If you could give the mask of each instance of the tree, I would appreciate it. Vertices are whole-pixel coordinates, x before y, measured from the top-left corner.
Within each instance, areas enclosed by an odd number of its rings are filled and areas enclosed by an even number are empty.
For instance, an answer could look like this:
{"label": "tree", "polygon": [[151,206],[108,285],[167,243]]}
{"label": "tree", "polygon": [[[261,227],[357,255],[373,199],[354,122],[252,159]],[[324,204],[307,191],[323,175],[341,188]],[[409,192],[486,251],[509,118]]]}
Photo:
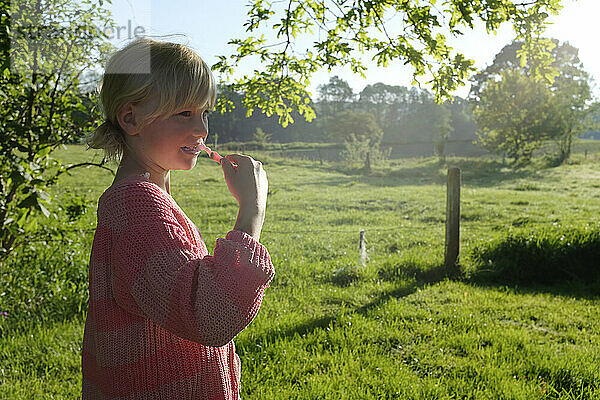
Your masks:
{"label": "tree", "polygon": [[327,84],[319,85],[318,90],[319,95],[318,100],[320,104],[321,112],[321,116],[327,117],[336,114],[345,110],[348,104],[354,100],[354,94],[348,83],[345,80],[341,79],[337,76],[332,76]]}
{"label": "tree", "polygon": [[360,140],[369,140],[371,145],[374,145],[380,141],[383,133],[381,130],[374,117],[371,113],[350,111],[343,111],[330,118],[326,127],[328,134],[332,137],[343,141],[349,139],[353,136]]}
{"label": "tree", "polygon": [[472,116],[472,106],[469,101],[458,96],[456,96],[450,104],[448,104],[451,114],[451,131],[450,138],[455,140],[472,141],[476,138],[476,133],[477,128]]}
{"label": "tree", "polygon": [[252,131],[247,128],[248,122],[246,115],[246,110],[242,104],[243,94],[233,91],[228,87],[220,84],[217,88],[217,99],[227,98],[232,105],[226,113],[212,113],[209,118],[209,139],[217,134],[220,142],[251,140],[251,136]]}
{"label": "tree", "polygon": [[[479,136],[482,144],[492,151],[504,152],[514,158],[526,161],[531,157],[531,151],[539,146],[543,140],[556,140],[559,148],[558,160],[562,162],[570,156],[573,137],[583,133],[586,128],[584,122],[591,109],[590,77],[578,58],[578,50],[567,43],[560,44],[557,39],[546,39],[551,45],[552,66],[555,72],[553,80],[536,79],[531,62],[521,63],[518,56],[522,43],[516,41],[504,47],[496,57],[493,64],[474,76],[470,97],[475,106],[475,114],[480,130]],[[534,105],[539,115],[534,115],[522,110],[517,114],[515,107],[522,107],[526,104]],[[495,116],[502,120],[506,131],[502,133],[494,132],[500,128],[498,121],[493,122]],[[497,141],[503,138],[508,142],[502,145]],[[504,79],[509,79],[503,84],[499,83]]]}
{"label": "tree", "polygon": [[90,105],[94,103],[93,94],[79,88],[81,72],[97,64],[109,50],[95,26],[105,26],[109,17],[99,6],[90,1],[76,2],[54,0],[20,1],[10,4],[8,0],[0,0],[0,48],[1,56],[0,79],[0,192],[0,262],[18,246],[26,242],[29,234],[35,230],[35,215],[52,216],[46,206],[51,200],[45,189],[56,182],[59,176],[77,165],[65,166],[50,157],[51,152],[62,144],[71,142],[76,137],[96,124],[99,112]]}
{"label": "tree", "polygon": [[529,161],[534,150],[539,147],[544,139],[549,137],[552,124],[552,93],[542,82],[537,81],[517,70],[507,70],[502,73],[500,81],[491,81],[480,94],[480,100],[474,110],[475,119],[479,128],[478,133],[478,142],[487,150],[507,156],[513,159],[516,166]]}
{"label": "tree", "polygon": [[[535,60],[536,74],[548,76],[547,42],[535,39],[543,31],[548,14],[558,14],[560,0],[535,0],[514,2],[510,0],[453,0],[441,2],[433,0],[414,1],[366,0],[349,1],[341,0],[288,0],[284,2],[270,2],[263,0],[250,0],[248,18],[245,25],[248,35],[244,38],[229,41],[237,49],[230,57],[222,56],[213,67],[227,78],[238,64],[250,56],[256,58],[255,65],[261,63],[263,68],[257,68],[253,75],[242,77],[230,85],[248,94],[243,103],[249,109],[259,108],[268,115],[277,115],[281,124],[290,122],[289,116],[294,110],[308,120],[314,119],[314,113],[307,100],[309,96],[307,90],[312,74],[322,67],[330,69],[346,64],[354,72],[364,76],[365,67],[359,55],[367,53],[381,66],[399,63],[411,66],[417,81],[427,73],[432,77],[427,83],[433,88],[437,102],[450,97],[450,93],[463,84],[472,69],[473,61],[448,46],[445,39],[449,36],[459,36],[479,23],[484,23],[488,32],[495,32],[503,22],[511,22],[517,34],[525,43],[521,58]],[[311,49],[300,49],[298,43],[313,42]]]}
{"label": "tree", "polygon": [[398,120],[402,114],[406,113],[406,106],[408,103],[408,96],[409,92],[407,88],[402,86],[392,86],[379,82],[372,85],[368,85],[360,92],[359,99],[359,105],[361,109],[372,113],[375,117],[379,125],[383,130],[386,133],[394,126],[398,123]]}
{"label": "tree", "polygon": [[584,69],[578,57],[578,49],[566,43],[559,45],[555,39],[556,48],[554,65],[559,73],[552,86],[554,97],[556,117],[558,122],[552,135],[553,139],[557,141],[559,149],[558,161],[562,162],[568,159],[571,153],[573,138],[578,136],[594,125],[588,124],[588,117],[598,104],[592,104],[591,81],[591,77]]}
{"label": "tree", "polygon": [[588,84],[590,77],[584,70],[583,66],[578,57],[578,49],[567,43],[561,43],[556,39],[539,38],[539,40],[547,44],[548,52],[548,61],[553,72],[552,79],[542,79],[534,73],[536,69],[535,60],[523,60],[520,54],[525,43],[518,39],[505,46],[495,57],[493,63],[473,76],[470,94],[471,99],[476,100],[479,94],[489,82],[498,80],[503,72],[509,70],[518,70],[536,80],[540,80],[552,88],[557,88],[569,86],[574,82]]}
{"label": "tree", "polygon": [[385,139],[396,143],[400,142],[407,143],[416,143],[420,142],[433,144],[434,150],[438,155],[443,156],[447,139],[452,131],[451,118],[451,113],[446,104],[439,104],[435,102],[434,95],[426,90],[419,90],[414,87],[406,91],[407,95],[403,104],[399,104],[398,107],[401,111],[396,113],[398,116],[394,124],[386,133]]}
{"label": "tree", "polygon": [[271,135],[265,132],[264,132],[262,128],[257,128],[255,134],[254,132],[253,140],[263,145],[264,145],[271,139]]}

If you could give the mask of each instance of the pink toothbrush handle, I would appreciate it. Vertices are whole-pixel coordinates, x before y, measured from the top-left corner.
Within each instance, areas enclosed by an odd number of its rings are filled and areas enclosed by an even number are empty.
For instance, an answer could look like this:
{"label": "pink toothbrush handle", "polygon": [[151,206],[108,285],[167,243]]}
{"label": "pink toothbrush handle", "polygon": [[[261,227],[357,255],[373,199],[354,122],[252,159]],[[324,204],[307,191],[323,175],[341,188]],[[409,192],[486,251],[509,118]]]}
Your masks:
{"label": "pink toothbrush handle", "polygon": [[211,151],[211,152],[209,155],[209,156],[211,160],[216,162],[220,164],[222,161],[222,159],[223,157],[219,155],[216,151]]}
{"label": "pink toothbrush handle", "polygon": [[[222,162],[223,157],[220,155],[215,151],[211,151],[210,158],[211,160],[221,164]],[[233,167],[237,167],[237,164],[236,164],[232,162]]]}

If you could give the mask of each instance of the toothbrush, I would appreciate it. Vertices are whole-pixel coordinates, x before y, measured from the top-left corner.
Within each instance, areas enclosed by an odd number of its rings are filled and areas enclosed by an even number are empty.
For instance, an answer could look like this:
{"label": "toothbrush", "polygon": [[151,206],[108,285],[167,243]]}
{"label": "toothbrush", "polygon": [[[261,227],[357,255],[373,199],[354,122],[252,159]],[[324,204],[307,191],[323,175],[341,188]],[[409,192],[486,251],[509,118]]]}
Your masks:
{"label": "toothbrush", "polygon": [[[199,145],[200,150],[204,150],[208,155],[211,160],[221,164],[222,162],[223,157],[215,151],[212,151],[209,147],[204,144],[202,141]],[[237,167],[237,164],[236,164],[232,162],[233,167]]]}

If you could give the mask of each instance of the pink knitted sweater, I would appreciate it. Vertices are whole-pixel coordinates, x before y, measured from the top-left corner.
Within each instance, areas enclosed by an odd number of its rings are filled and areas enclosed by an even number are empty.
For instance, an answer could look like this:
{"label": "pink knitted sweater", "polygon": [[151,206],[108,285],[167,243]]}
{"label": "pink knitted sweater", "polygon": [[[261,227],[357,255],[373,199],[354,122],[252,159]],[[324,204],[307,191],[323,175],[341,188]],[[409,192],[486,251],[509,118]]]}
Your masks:
{"label": "pink knitted sweater", "polygon": [[214,255],[210,256],[198,229],[179,207],[173,198],[145,177],[134,175],[116,183],[105,191],[98,201],[97,225],[89,264],[89,286],[90,296],[82,347],[82,399],[239,399],[240,363],[232,339],[248,325],[257,314],[265,291],[274,275],[274,269],[267,249],[248,234],[235,230],[216,240]]}

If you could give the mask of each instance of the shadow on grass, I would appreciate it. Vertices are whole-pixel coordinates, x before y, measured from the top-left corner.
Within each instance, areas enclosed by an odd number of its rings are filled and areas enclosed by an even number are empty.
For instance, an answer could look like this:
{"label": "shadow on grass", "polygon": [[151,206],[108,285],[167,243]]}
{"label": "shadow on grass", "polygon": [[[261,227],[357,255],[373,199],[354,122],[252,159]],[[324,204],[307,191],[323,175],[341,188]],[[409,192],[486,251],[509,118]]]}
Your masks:
{"label": "shadow on grass", "polygon": [[[458,278],[460,267],[448,268],[442,265],[424,270],[414,266],[398,265],[396,270],[378,271],[381,279],[399,283],[394,288],[380,293],[370,301],[351,310],[344,310],[365,315],[371,310],[379,307],[391,299],[396,299],[405,297],[428,285],[449,278]],[[328,328],[336,322],[342,312],[340,311],[315,318],[291,327],[271,331],[260,337],[237,342],[238,348],[243,348],[250,345],[258,340],[267,343],[272,343],[278,340],[290,340],[298,336],[303,337],[314,333],[315,331]],[[326,280],[340,287],[346,287],[358,281],[352,270],[339,270]]]}
{"label": "shadow on grass", "polygon": [[600,281],[593,283],[584,282],[573,280],[567,281],[560,283],[548,284],[532,283],[528,284],[508,282],[504,283],[500,281],[489,281],[482,279],[467,279],[463,282],[475,287],[493,290],[509,291],[514,294],[523,295],[548,294],[557,297],[568,298],[572,298],[580,300],[600,300]]}
{"label": "shadow on grass", "polygon": [[[242,351],[246,348],[250,347],[258,342],[267,343],[272,343],[281,340],[292,340],[296,337],[304,337],[312,334],[319,330],[323,330],[335,324],[342,313],[342,311],[330,313],[284,329],[273,330],[259,337],[248,338],[247,340],[236,339],[236,348]],[[426,283],[413,281],[396,287],[380,294],[370,302],[357,308],[352,311],[365,314],[370,310],[379,306],[392,298],[399,298],[407,296],[417,291],[417,289],[424,287]]]}
{"label": "shadow on grass", "polygon": [[463,276],[461,271],[462,269],[460,265],[448,266],[441,264],[428,267],[408,262],[410,263],[390,264],[386,264],[377,272],[380,279],[388,281],[393,281],[410,279],[427,284],[435,283],[447,279],[462,279]]}
{"label": "shadow on grass", "polygon": [[[350,181],[354,180],[366,184],[382,187],[404,186],[409,185],[414,186],[446,183],[448,168],[457,167],[461,169],[463,182],[471,186],[480,187],[489,187],[504,183],[525,179],[534,180],[538,178],[540,170],[551,168],[547,165],[531,165],[521,168],[508,167],[498,160],[483,158],[463,158],[449,159],[444,163],[440,163],[435,157],[409,162],[405,165],[378,167],[373,169],[369,174],[361,168],[338,166],[329,167],[321,169],[329,171],[333,170],[348,177]],[[324,184],[334,185],[338,184],[338,180],[333,180]],[[545,177],[545,181],[551,178]]]}
{"label": "shadow on grass", "polygon": [[[345,312],[354,312],[365,316],[372,310],[380,307],[390,300],[405,297],[427,286],[447,279],[460,281],[473,286],[493,290],[509,291],[515,294],[529,294],[546,293],[556,296],[581,299],[596,300],[600,298],[600,282],[593,284],[571,281],[550,285],[535,284],[527,285],[488,281],[480,279],[467,279],[462,272],[463,268],[459,265],[452,267],[441,265],[427,266],[402,263],[384,265],[377,273],[379,280],[398,283],[392,288],[378,294],[367,303],[357,306],[353,309],[346,309]],[[257,340],[266,343],[272,343],[279,340],[292,340],[297,337],[303,337],[335,325],[342,312],[341,310],[328,313],[293,326],[270,331],[261,336],[243,341],[238,345],[242,348],[250,345]],[[326,282],[342,288],[360,284],[360,272],[351,268],[343,268],[336,271],[330,276],[325,278]]]}
{"label": "shadow on grass", "polygon": [[462,175],[462,180],[469,185],[479,187],[488,187],[497,185],[503,183],[524,179],[529,179],[538,175],[538,170],[526,168],[518,169],[505,167],[501,162],[493,160],[477,159],[464,159],[449,163],[448,168],[453,167],[457,167],[461,169]]}

